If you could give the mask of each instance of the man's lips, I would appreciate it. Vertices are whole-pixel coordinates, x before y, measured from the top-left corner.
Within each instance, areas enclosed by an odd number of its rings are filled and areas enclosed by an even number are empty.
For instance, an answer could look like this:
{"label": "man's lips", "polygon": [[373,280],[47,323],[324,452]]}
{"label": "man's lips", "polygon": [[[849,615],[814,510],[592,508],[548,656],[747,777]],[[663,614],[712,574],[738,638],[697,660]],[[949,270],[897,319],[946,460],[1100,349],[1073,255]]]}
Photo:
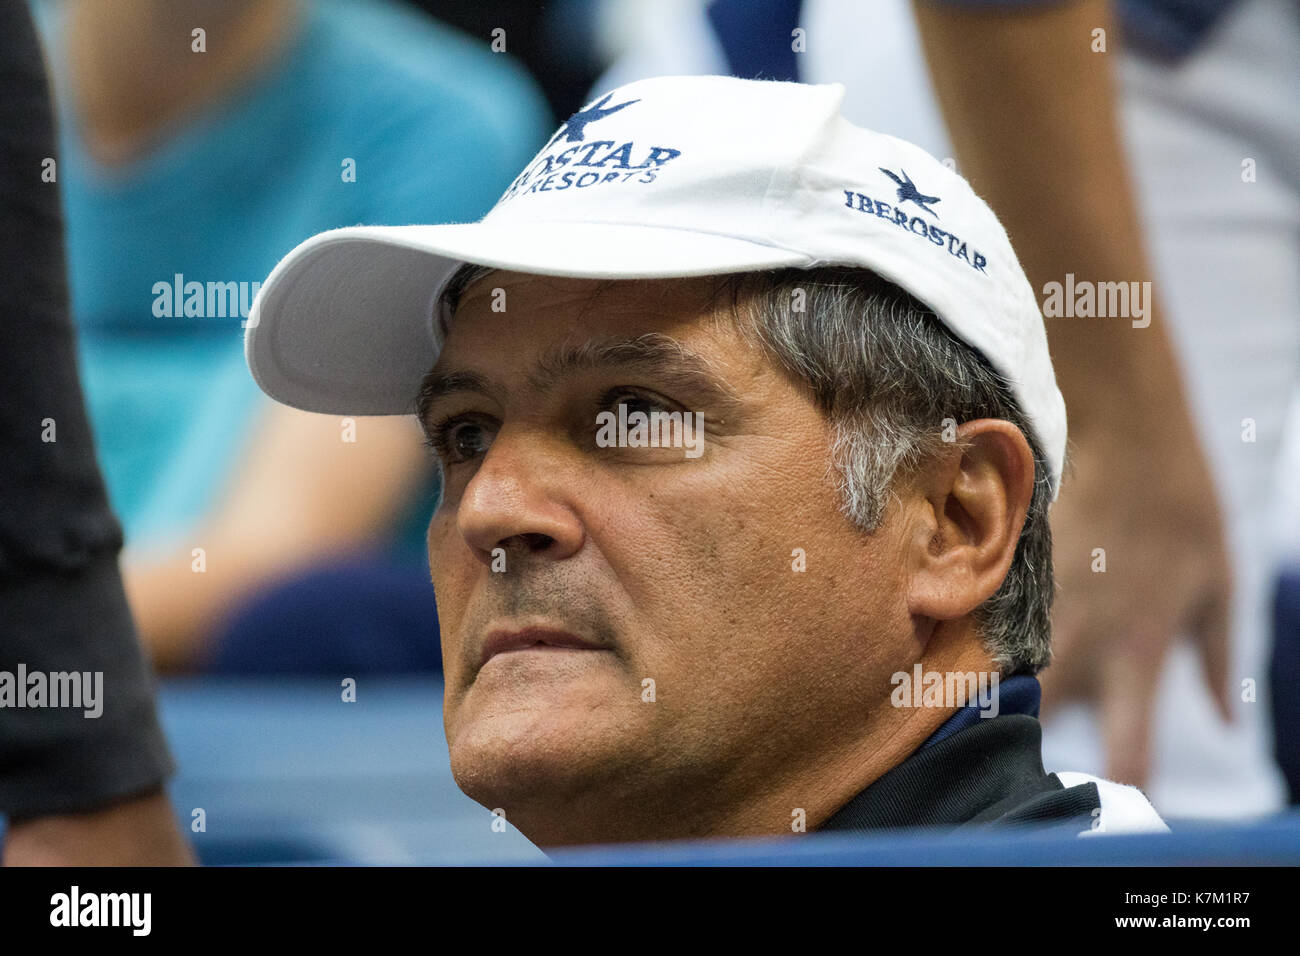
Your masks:
{"label": "man's lips", "polygon": [[594,642],[565,631],[535,626],[515,630],[495,629],[487,634],[480,660],[480,667],[495,655],[537,646],[589,650],[602,650],[607,649]]}

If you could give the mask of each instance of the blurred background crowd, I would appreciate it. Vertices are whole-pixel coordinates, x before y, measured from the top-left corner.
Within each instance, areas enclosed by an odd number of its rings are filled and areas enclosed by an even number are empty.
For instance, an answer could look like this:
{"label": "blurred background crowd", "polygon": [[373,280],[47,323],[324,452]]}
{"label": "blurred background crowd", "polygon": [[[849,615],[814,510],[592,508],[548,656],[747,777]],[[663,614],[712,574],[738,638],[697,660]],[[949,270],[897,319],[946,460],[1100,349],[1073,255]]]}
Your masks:
{"label": "blurred background crowd", "polygon": [[[58,179],[63,196],[72,314],[87,409],[111,504],[126,533],[121,569],[141,640],[159,673],[199,679],[437,674],[440,648],[423,534],[438,493],[436,476],[411,420],[317,416],[276,405],[260,393],[244,366],[242,321],[259,283],[289,249],[320,230],[361,223],[408,224],[479,219],[560,122],[606,88],[653,74],[710,73],[846,84],[849,118],[950,158],[994,204],[1037,285],[1052,253],[1030,225],[1018,230],[1014,187],[981,178],[1009,130],[1049,141],[1055,128],[1084,167],[1090,144],[1069,139],[1074,73],[1063,63],[1027,73],[1038,106],[1005,84],[1027,61],[967,60],[917,17],[961,15],[976,34],[983,16],[1056,14],[1070,3],[877,0],[143,0],[32,0],[58,108]],[[1082,18],[1110,32],[1069,38],[1082,56],[1113,58],[1114,121],[1124,147],[1122,177],[1077,200],[1083,206],[1132,205],[1220,512],[1234,595],[1227,630],[1226,708],[1214,708],[1194,649],[1176,647],[1140,680],[1153,687],[1141,781],[1167,817],[1232,817],[1267,813],[1300,796],[1300,717],[1291,687],[1300,669],[1300,382],[1300,8],[1286,0],[1123,0],[1114,7],[1089,0]],[[1079,770],[1105,771],[1114,736],[1097,710],[1106,673],[1062,681],[1047,723],[1046,755]],[[1037,213],[1060,234],[1061,259],[1093,240],[1064,205]],[[1058,374],[1101,392],[1112,387],[1105,365],[1082,368],[1056,349],[1057,326],[1048,322]],[[1147,441],[1129,428],[1120,399],[1107,406],[1118,444]],[[1081,675],[1068,656],[1105,652],[1103,638],[1062,648],[1063,673]],[[1169,480],[1160,460],[1148,462],[1153,486]],[[961,77],[935,68],[936,61],[966,64]],[[1243,694],[1243,678],[1259,681],[1257,700]],[[1008,45],[1017,32],[994,20]],[[1077,403],[1066,388],[1073,432]]]}

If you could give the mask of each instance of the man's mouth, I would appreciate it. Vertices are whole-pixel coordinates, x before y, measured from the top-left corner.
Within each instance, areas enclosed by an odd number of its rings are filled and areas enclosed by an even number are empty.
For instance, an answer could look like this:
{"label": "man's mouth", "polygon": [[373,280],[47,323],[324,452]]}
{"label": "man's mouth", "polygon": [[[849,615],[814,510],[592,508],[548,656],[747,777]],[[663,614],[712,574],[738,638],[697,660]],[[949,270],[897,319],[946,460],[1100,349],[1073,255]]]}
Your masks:
{"label": "man's mouth", "polygon": [[499,654],[530,650],[557,651],[608,650],[598,643],[563,630],[533,626],[513,630],[500,628],[490,631],[486,636],[480,661],[480,667],[484,665],[493,657]]}

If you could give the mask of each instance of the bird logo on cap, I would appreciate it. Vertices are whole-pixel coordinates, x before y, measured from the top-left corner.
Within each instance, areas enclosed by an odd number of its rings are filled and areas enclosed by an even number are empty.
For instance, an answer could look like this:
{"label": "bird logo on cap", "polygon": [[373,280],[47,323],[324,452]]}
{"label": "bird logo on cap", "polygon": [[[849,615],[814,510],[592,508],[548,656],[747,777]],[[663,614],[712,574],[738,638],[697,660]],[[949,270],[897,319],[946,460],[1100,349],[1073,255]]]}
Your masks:
{"label": "bird logo on cap", "polygon": [[547,144],[547,149],[563,135],[566,142],[575,143],[584,141],[585,127],[593,122],[600,120],[622,109],[639,101],[639,99],[630,100],[606,109],[602,107],[615,95],[611,92],[592,105],[573,114],[562,126]]}
{"label": "bird logo on cap", "polygon": [[880,171],[884,173],[898,185],[897,196],[898,202],[911,201],[924,211],[933,215],[938,219],[938,214],[933,209],[929,208],[930,204],[941,201],[939,197],[921,194],[918,189],[905,170],[901,170],[902,178],[890,170],[879,166]]}

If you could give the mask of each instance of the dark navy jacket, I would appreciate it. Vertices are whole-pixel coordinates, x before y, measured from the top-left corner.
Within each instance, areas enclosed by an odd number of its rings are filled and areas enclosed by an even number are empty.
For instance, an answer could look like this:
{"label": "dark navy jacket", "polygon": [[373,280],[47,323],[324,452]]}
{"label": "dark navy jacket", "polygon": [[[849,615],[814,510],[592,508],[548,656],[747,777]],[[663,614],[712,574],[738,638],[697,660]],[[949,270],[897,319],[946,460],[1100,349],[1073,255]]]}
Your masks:
{"label": "dark navy jacket", "polygon": [[902,827],[1027,826],[1056,829],[1077,834],[1102,830],[1103,803],[1098,783],[1123,795],[1122,807],[1113,807],[1114,828],[1155,829],[1162,827],[1155,813],[1136,790],[1093,779],[1067,787],[1057,775],[1044,771],[1041,755],[1041,728],[1037,718],[1041,690],[1036,678],[1021,675],[1000,682],[997,717],[983,717],[974,705],[959,710],[907,759],[875,781],[819,827],[819,831],[865,831]]}

